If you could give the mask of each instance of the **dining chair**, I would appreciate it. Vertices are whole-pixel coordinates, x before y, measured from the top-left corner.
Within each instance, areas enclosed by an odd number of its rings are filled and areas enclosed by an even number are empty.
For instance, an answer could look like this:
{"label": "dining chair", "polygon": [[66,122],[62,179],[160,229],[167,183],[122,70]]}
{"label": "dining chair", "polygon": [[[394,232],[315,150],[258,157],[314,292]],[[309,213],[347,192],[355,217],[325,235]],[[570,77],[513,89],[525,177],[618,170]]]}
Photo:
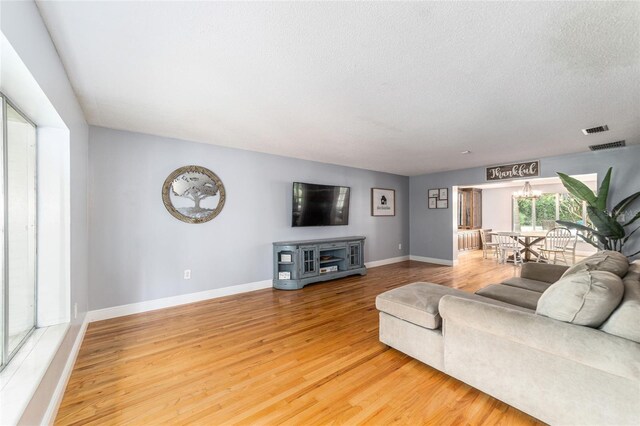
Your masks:
{"label": "dining chair", "polygon": [[576,250],[577,242],[578,238],[578,234],[576,233],[571,239],[565,249],[565,253],[569,253],[571,256],[571,264],[575,264]]}
{"label": "dining chair", "polygon": [[499,244],[497,242],[493,242],[487,241],[488,239],[486,233],[484,229],[480,229],[479,231],[480,233],[483,252],[483,258],[487,259],[487,253],[488,251],[492,251],[494,257],[498,258],[498,248]]}
{"label": "dining chair", "polygon": [[522,257],[520,251],[520,245],[518,241],[520,234],[513,232],[499,232],[495,234],[498,244],[498,249],[500,254],[499,263],[506,263],[511,255],[513,259],[514,266],[523,263]]}
{"label": "dining chair", "polygon": [[570,242],[573,237],[569,229],[564,227],[557,227],[548,231],[545,237],[544,243],[544,247],[540,249],[540,254],[538,257],[537,262],[544,261],[544,262],[556,264],[558,259],[558,254],[562,255],[562,261],[568,265],[565,253]]}

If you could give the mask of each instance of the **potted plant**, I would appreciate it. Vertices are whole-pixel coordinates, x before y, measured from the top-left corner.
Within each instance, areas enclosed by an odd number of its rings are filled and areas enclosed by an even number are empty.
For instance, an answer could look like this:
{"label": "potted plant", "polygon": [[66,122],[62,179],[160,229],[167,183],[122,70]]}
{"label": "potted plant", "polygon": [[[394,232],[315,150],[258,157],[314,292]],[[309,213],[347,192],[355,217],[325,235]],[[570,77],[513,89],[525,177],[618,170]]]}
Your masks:
{"label": "potted plant", "polygon": [[[594,228],[583,224],[566,221],[556,221],[560,225],[577,230],[579,235],[583,240],[599,249],[623,252],[623,248],[630,238],[640,227],[628,228],[640,218],[640,211],[630,219],[626,218],[626,210],[640,195],[640,191],[633,194],[623,199],[610,210],[606,210],[612,169],[610,167],[599,189],[597,195],[582,182],[563,173],[557,173],[568,192],[578,199],[587,203],[587,214]],[[628,256],[631,257],[640,254],[640,250]]]}

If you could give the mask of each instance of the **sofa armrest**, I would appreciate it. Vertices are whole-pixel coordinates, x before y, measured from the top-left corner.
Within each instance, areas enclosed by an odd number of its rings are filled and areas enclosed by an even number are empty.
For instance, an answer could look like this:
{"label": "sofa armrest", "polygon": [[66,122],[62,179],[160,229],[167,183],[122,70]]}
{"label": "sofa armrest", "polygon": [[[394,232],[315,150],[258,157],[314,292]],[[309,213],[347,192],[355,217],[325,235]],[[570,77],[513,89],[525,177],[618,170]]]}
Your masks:
{"label": "sofa armrest", "polygon": [[596,329],[566,323],[531,313],[483,303],[475,300],[467,300],[448,295],[442,298],[439,305],[440,313],[444,321],[444,333],[446,345],[446,325],[450,320],[458,325],[494,335],[552,355],[560,357],[622,377],[640,382],[640,344],[626,339],[611,335]]}
{"label": "sofa armrest", "polygon": [[550,264],[540,263],[533,263],[529,262],[522,265],[521,272],[521,277],[533,280],[541,281],[549,283],[554,283],[560,279],[562,275],[568,268],[568,266]]}

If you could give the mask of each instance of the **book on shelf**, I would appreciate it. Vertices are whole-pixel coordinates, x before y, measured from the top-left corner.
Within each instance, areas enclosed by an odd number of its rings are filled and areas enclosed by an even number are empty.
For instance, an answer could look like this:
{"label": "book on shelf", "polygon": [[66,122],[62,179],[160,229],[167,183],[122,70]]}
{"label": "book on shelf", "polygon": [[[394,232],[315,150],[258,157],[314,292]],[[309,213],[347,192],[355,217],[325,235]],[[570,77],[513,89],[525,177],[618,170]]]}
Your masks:
{"label": "book on shelf", "polygon": [[320,273],[321,274],[331,272],[337,272],[338,270],[338,266],[336,265],[331,266],[321,267],[319,271]]}

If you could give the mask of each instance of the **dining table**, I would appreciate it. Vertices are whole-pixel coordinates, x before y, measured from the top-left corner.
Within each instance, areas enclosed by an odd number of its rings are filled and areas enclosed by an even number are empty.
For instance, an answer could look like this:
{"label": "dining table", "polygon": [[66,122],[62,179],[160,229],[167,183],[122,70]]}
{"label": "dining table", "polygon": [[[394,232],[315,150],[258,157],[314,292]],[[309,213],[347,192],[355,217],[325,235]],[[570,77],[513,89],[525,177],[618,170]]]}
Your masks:
{"label": "dining table", "polygon": [[538,243],[543,242],[546,236],[547,231],[529,231],[527,232],[521,232],[517,240],[523,247],[520,251],[523,256],[523,261],[530,261],[532,260],[531,256],[533,255],[536,259],[540,256],[539,252],[535,250]]}
{"label": "dining table", "polygon": [[[536,245],[545,239],[547,231],[525,231],[518,233],[511,238],[515,239],[521,246],[520,253],[521,253],[523,261],[528,262],[536,259],[541,255],[536,249]],[[497,232],[492,232],[491,235],[497,234]]]}

